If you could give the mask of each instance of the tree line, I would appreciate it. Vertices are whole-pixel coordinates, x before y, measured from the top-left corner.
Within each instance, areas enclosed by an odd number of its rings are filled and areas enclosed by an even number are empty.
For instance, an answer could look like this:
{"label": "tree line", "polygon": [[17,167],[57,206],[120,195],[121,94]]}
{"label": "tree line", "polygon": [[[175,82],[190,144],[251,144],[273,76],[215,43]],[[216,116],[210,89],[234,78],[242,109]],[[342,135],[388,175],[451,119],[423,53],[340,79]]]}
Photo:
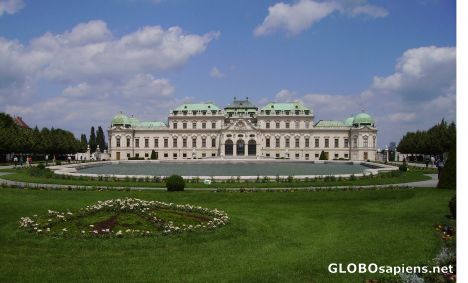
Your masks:
{"label": "tree line", "polygon": [[22,128],[16,125],[13,119],[10,115],[4,113],[0,113],[0,154],[2,159],[4,159],[7,153],[19,153],[35,155],[43,155],[47,154],[52,155],[60,155],[79,152],[86,150],[86,145],[77,140],[71,132],[58,128],[42,128],[40,131],[37,126],[33,129],[27,128]]}
{"label": "tree line", "polygon": [[409,154],[418,154],[439,155],[450,151],[456,144],[456,127],[454,122],[448,124],[444,119],[440,123],[432,127],[428,130],[423,131],[409,132],[403,136],[397,147],[397,150],[402,153]]}

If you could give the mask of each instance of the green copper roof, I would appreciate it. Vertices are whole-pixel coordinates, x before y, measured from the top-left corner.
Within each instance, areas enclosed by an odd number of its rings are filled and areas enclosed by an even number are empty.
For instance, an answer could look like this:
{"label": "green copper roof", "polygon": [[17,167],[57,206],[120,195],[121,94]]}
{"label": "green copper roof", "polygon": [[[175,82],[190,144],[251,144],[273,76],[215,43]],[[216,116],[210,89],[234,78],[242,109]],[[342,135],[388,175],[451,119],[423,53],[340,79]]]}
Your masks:
{"label": "green copper roof", "polygon": [[121,113],[119,113],[119,114],[113,117],[111,124],[114,125],[120,125],[129,124],[129,118],[125,115]]}
{"label": "green copper roof", "polygon": [[135,127],[139,125],[140,123],[141,122],[137,119],[133,117],[129,117],[129,124]]}
{"label": "green copper roof", "polygon": [[223,109],[239,109],[237,108],[244,109],[249,109],[255,108],[253,109],[258,109],[258,107],[256,106],[247,99],[249,98],[247,98],[244,100],[237,100],[235,96],[234,99],[228,106],[227,106]]}
{"label": "green copper roof", "polygon": [[138,127],[147,128],[152,128],[167,127],[165,123],[158,121],[144,121],[146,122],[141,122],[138,126]]}
{"label": "green copper roof", "polygon": [[217,111],[221,109],[213,103],[187,103],[181,105],[175,109],[173,110],[176,111],[212,111],[214,110]]}
{"label": "green copper roof", "polygon": [[265,110],[280,111],[293,111],[298,110],[303,111],[307,110],[310,111],[310,109],[306,107],[301,103],[299,102],[279,103],[278,103],[273,102],[269,103],[260,110],[267,111]]}
{"label": "green copper roof", "polygon": [[347,126],[351,126],[353,125],[354,117],[352,116],[350,117],[348,117],[344,122],[345,125]]}
{"label": "green copper roof", "polygon": [[374,122],[373,118],[370,115],[366,113],[362,112],[354,116],[354,119],[353,124],[365,124],[372,125]]}
{"label": "green copper roof", "polygon": [[314,126],[317,127],[347,127],[343,121],[327,120],[321,120]]}

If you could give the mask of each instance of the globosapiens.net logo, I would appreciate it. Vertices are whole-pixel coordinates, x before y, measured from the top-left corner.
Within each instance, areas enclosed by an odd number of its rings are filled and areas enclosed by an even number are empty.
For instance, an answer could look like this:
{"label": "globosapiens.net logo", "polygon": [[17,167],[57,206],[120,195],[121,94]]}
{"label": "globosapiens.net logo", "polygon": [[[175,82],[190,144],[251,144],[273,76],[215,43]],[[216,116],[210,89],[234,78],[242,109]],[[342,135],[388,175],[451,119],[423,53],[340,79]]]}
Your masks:
{"label": "globosapiens.net logo", "polygon": [[397,266],[379,265],[375,263],[330,263],[328,266],[328,271],[333,274],[345,274],[349,273],[351,274],[358,273],[362,274],[366,273],[375,274],[390,274],[397,275],[402,273],[406,273],[410,274],[414,273],[419,274],[431,273],[448,274],[453,274],[455,270],[454,271],[454,266],[450,265],[446,266],[407,266],[403,264]]}

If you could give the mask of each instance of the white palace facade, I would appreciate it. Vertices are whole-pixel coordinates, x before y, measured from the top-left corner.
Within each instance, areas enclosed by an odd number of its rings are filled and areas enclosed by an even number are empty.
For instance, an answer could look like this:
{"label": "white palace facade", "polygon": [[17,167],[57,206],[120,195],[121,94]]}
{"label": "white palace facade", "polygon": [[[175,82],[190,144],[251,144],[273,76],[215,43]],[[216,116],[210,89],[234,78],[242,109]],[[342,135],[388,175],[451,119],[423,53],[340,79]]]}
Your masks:
{"label": "white palace facade", "polygon": [[274,159],[319,160],[321,153],[329,160],[376,160],[377,130],[371,116],[365,113],[359,113],[343,121],[333,120],[321,120],[314,124],[314,115],[312,111],[299,102],[281,103],[270,103],[259,109],[247,99],[241,100],[234,99],[224,110],[211,103],[184,104],[171,111],[167,123],[156,121],[141,122],[132,116],[127,116],[121,113],[115,116],[108,131],[109,143],[109,151],[112,160],[126,160],[130,158],[139,158],[150,159],[154,150],[153,159],[164,160],[204,159],[208,158],[235,159]]}

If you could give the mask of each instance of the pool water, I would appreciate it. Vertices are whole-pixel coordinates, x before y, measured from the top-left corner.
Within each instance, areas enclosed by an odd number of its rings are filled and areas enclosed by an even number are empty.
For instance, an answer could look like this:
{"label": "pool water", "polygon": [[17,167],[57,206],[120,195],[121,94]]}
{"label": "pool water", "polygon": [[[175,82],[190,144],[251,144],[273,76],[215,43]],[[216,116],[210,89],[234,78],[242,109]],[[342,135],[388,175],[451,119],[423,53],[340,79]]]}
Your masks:
{"label": "pool water", "polygon": [[86,168],[78,169],[78,173],[85,173],[105,175],[109,175],[113,174],[118,175],[137,175],[168,176],[174,174],[185,176],[273,176],[280,175],[284,176],[303,175],[328,175],[351,174],[358,174],[369,168],[365,166],[351,163],[331,163],[317,164],[310,162],[243,162],[219,163],[197,162],[189,162],[185,163],[177,162],[145,163],[131,163],[105,164]]}

